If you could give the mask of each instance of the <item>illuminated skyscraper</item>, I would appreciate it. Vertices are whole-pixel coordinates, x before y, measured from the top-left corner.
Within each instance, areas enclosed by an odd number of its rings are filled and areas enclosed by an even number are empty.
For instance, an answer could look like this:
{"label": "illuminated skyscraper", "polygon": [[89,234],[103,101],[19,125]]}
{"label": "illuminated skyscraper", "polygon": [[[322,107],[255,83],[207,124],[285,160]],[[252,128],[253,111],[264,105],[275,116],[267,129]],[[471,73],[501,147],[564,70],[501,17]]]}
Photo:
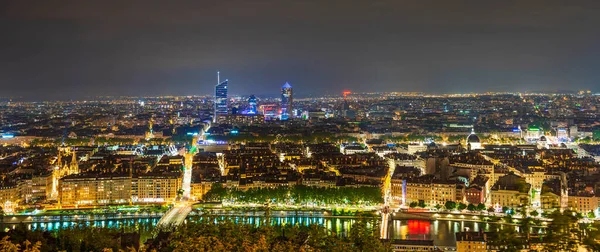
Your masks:
{"label": "illuminated skyscraper", "polygon": [[293,98],[293,93],[292,86],[287,82],[282,86],[281,91],[281,120],[286,120],[292,116],[293,110],[292,106]]}
{"label": "illuminated skyscraper", "polygon": [[255,96],[253,95],[251,95],[248,100],[249,107],[248,108],[248,114],[256,114],[257,112],[257,100]]}
{"label": "illuminated skyscraper", "polygon": [[227,92],[228,80],[222,81],[224,82],[219,82],[220,81],[219,76],[219,72],[217,72],[218,76],[218,84],[215,87],[214,109],[214,113],[213,122],[217,122],[218,117],[221,116],[226,115],[228,114],[227,101]]}

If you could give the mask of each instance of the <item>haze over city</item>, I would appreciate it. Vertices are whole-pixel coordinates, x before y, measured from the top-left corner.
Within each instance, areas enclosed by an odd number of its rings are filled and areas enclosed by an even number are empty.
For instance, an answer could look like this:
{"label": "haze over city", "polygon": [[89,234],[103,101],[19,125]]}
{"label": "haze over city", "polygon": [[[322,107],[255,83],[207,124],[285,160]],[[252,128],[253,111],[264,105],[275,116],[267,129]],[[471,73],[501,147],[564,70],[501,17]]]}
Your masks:
{"label": "haze over city", "polygon": [[0,24],[3,34],[0,44],[0,97],[21,97],[31,100],[78,99],[100,95],[202,95],[211,93],[216,70],[222,71],[230,81],[230,93],[276,95],[281,84],[287,81],[295,85],[297,95],[339,94],[343,88],[361,92],[417,91],[435,93],[453,93],[497,91],[543,91],[595,89],[599,79],[600,5],[598,1],[397,1],[388,0],[370,1],[293,1],[287,0],[235,1],[64,1],[3,1],[0,7]]}

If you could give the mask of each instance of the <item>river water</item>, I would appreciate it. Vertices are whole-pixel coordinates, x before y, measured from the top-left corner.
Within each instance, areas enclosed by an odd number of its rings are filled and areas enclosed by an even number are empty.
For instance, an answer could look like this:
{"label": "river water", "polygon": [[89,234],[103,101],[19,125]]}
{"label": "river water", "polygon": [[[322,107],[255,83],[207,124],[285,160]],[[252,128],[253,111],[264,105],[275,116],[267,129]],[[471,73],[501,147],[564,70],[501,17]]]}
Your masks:
{"label": "river water", "polygon": [[[142,237],[149,237],[160,218],[160,214],[147,214],[142,216],[119,214],[109,215],[65,216],[37,216],[29,217],[19,216],[18,218],[6,216],[0,226],[3,230],[17,227],[21,221],[27,229],[42,229],[51,231],[81,225],[122,229],[126,231],[139,231]],[[402,239],[433,240],[436,246],[456,246],[455,233],[463,230],[476,231],[496,231],[501,225],[482,222],[439,220],[405,219],[394,220],[390,223],[389,230],[390,239]],[[300,225],[307,226],[313,224],[320,225],[339,235],[346,236],[350,230],[352,225],[358,219],[351,217],[340,217],[326,216],[322,212],[312,211],[297,211],[281,212],[277,211],[272,213],[270,220],[271,225]],[[264,225],[266,218],[262,212],[222,211],[210,213],[211,217],[223,220],[227,219],[235,222],[256,225]],[[192,215],[185,221],[195,221],[206,217],[199,215]],[[369,221],[371,225],[377,223],[380,219],[374,218]]]}

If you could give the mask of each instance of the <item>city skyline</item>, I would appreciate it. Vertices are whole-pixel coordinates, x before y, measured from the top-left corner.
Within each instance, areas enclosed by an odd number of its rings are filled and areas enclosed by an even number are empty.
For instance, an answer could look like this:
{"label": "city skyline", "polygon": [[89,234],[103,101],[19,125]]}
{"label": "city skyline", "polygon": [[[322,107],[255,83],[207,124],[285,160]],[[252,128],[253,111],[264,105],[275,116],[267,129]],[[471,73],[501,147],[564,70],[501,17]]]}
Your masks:
{"label": "city skyline", "polygon": [[7,0],[0,3],[0,165],[0,250],[14,251],[351,251],[456,251],[460,252],[535,251],[600,251],[600,88],[600,0],[419,1],[415,0],[222,0],[218,1],[98,0]]}
{"label": "city skyline", "polygon": [[[11,243],[28,244],[13,233],[21,232],[18,223],[30,226],[30,232],[49,232],[42,244],[69,251],[70,244],[51,242],[60,238],[63,229],[86,223],[101,232],[120,232],[122,237],[133,235],[138,248],[161,248],[178,240],[176,233],[159,238],[145,236],[138,228],[142,222],[148,232],[169,226],[181,231],[199,225],[197,217],[213,216],[223,221],[236,220],[236,229],[248,224],[260,228],[271,225],[274,231],[282,223],[295,228],[320,228],[332,238],[359,245],[363,241],[339,234],[355,231],[359,222],[368,221],[372,226],[367,247],[358,251],[382,251],[376,247],[386,247],[393,251],[413,251],[416,243],[428,252],[437,249],[469,252],[496,251],[499,246],[514,248],[532,248],[538,251],[560,251],[567,241],[573,241],[569,247],[592,248],[598,245],[595,230],[600,230],[600,151],[599,96],[583,91],[577,94],[501,94],[434,96],[411,94],[354,93],[346,89],[341,95],[311,99],[293,99],[292,84],[286,83],[280,87],[281,99],[231,98],[218,74],[214,87],[216,97],[165,97],[55,102],[0,102],[0,226]],[[565,219],[583,233],[583,241],[573,239],[568,232],[559,233]],[[319,248],[318,243],[307,243],[304,237],[293,241],[289,246]],[[199,245],[194,240],[179,243],[184,251]],[[206,224],[223,231],[221,224],[208,219]],[[284,234],[272,234],[275,241]],[[232,237],[223,237],[223,241],[230,242]],[[298,251],[292,248],[274,251]],[[207,233],[193,233],[202,238]],[[117,247],[104,243],[97,246]]]}

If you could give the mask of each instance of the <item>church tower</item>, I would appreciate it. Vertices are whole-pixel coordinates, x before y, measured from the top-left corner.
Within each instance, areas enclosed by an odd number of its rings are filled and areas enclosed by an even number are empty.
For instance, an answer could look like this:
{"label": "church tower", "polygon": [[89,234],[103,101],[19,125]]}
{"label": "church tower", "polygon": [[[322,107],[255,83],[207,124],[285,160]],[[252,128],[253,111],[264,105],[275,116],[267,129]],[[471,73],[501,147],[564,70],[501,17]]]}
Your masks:
{"label": "church tower", "polygon": [[153,120],[152,117],[149,121],[148,130],[145,135],[145,139],[148,140],[152,139],[153,137],[154,139],[153,128]]}
{"label": "church tower", "polygon": [[77,160],[76,153],[74,150],[72,153],[72,158],[71,162],[69,166],[69,175],[71,174],[75,174],[79,173],[79,169]]}

